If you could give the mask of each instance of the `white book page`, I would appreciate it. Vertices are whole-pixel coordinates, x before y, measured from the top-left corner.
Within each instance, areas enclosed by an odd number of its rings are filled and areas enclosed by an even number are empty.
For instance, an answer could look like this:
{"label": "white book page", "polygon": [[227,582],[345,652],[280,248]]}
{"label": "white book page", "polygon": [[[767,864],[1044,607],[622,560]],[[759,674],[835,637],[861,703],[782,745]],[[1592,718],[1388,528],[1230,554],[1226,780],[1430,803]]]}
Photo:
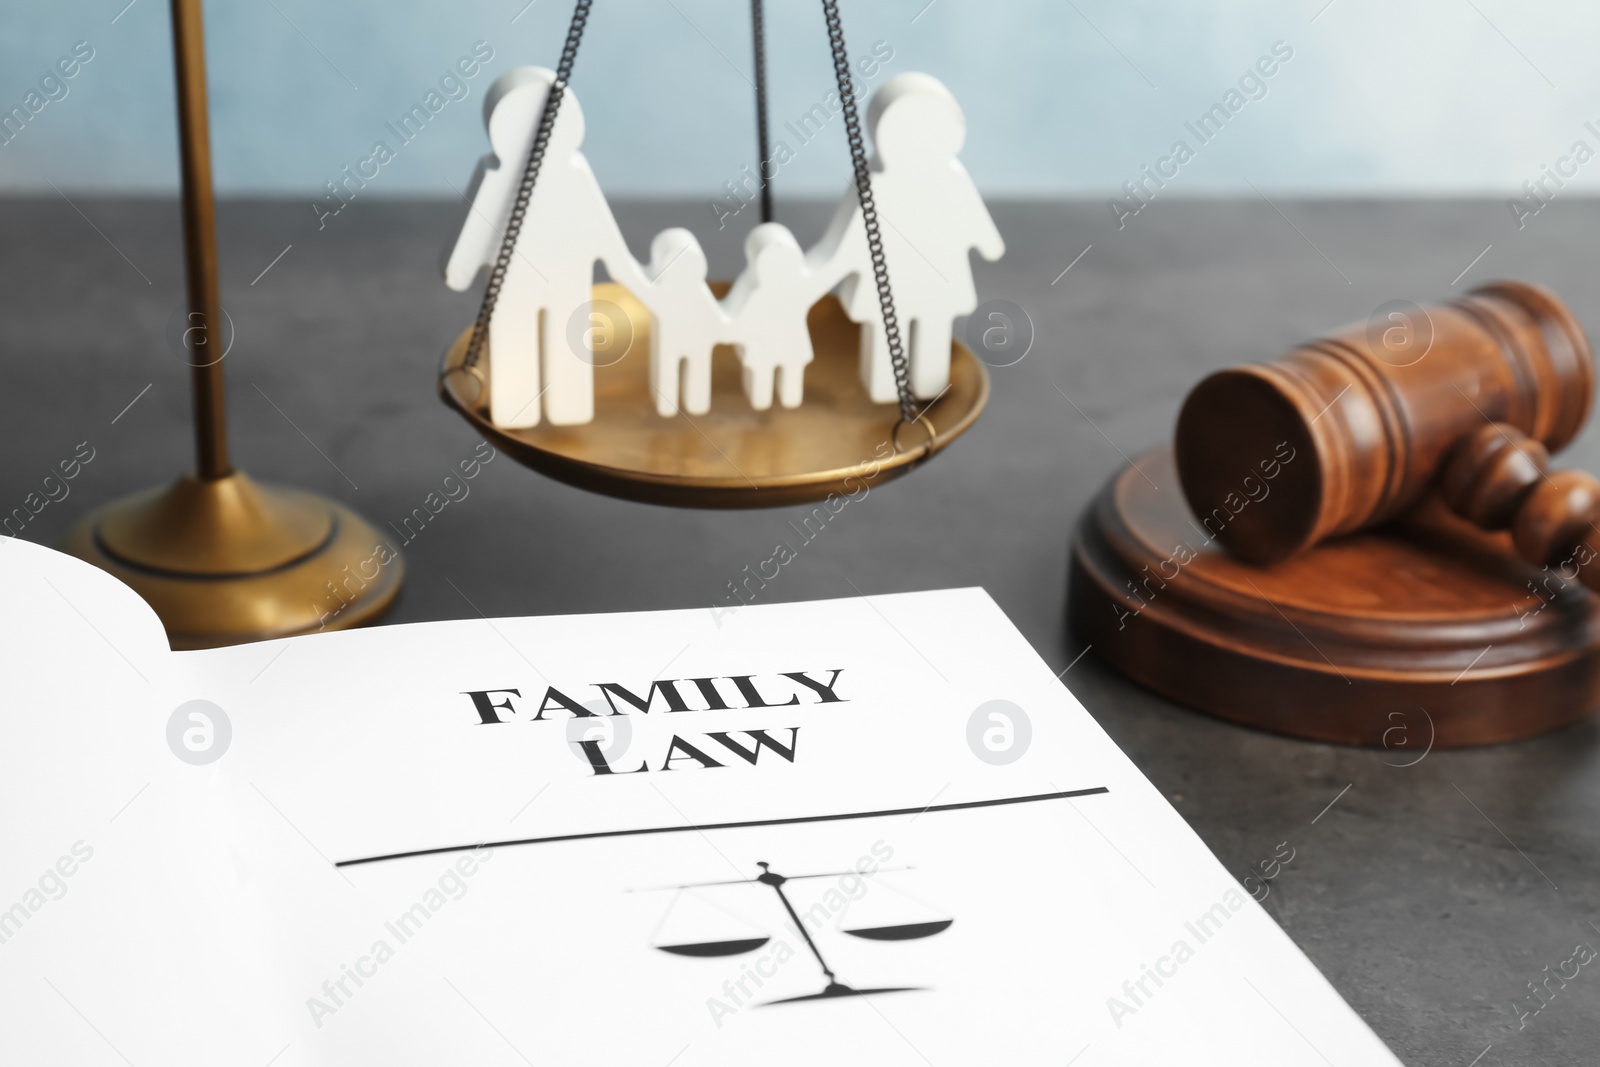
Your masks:
{"label": "white book page", "polygon": [[[38,1055],[71,1032],[72,1062],[436,1063],[1013,1063],[1379,1064],[1398,1063],[1083,710],[981,589],[739,609],[472,621],[387,627],[169,657],[170,675],[130,708],[114,655],[77,669],[85,697],[0,755],[7,797],[37,793],[25,860],[8,848],[3,871],[18,891],[99,817],[102,842],[70,888],[0,948],[0,990],[27,1009],[0,1036],[0,1052]],[[168,750],[167,717],[191,699],[221,708],[232,737],[215,762],[193,767]],[[59,815],[52,805],[88,784],[105,799]],[[153,782],[113,824],[99,808],[133,795],[143,779]],[[1000,721],[974,712],[1005,700],[1011,749]]]}

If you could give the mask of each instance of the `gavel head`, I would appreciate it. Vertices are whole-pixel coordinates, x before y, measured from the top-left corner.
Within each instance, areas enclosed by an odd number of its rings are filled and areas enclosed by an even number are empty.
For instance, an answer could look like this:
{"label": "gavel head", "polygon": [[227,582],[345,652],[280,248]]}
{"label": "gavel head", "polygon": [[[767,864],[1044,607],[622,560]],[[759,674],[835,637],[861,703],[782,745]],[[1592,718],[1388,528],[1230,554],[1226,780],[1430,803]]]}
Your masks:
{"label": "gavel head", "polygon": [[1577,435],[1588,413],[1594,382],[1593,356],[1586,337],[1570,311],[1549,291],[1523,283],[1501,282],[1477,289],[1458,300],[1425,308],[1399,302],[1381,309],[1370,322],[1295,348],[1271,363],[1227,369],[1207,377],[1190,392],[1179,415],[1174,445],[1184,497],[1204,531],[1244,560],[1258,564],[1283,560],[1331,536],[1352,532],[1390,519],[1423,496],[1457,443],[1488,423],[1510,424],[1555,452]]}

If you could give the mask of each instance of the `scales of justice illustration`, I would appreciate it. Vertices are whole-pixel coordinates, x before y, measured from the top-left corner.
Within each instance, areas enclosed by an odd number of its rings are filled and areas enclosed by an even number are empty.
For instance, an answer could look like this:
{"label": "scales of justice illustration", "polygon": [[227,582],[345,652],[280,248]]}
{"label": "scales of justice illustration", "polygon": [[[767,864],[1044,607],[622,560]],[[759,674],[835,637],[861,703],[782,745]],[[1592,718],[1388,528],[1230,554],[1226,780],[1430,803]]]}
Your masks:
{"label": "scales of justice illustration", "polygon": [[[490,152],[478,165],[466,217],[444,260],[447,285],[465,291],[488,272],[478,316],[448,349],[437,383],[441,397],[502,452],[545,475],[594,492],[664,505],[715,508],[779,506],[853,494],[903,474],[940,452],[974,423],[990,395],[985,367],[952,333],[953,321],[977,307],[969,252],[997,260],[1005,246],[960,159],[966,120],[950,91],[928,74],[900,73],[876,89],[863,125],[836,0],[821,2],[837,86],[826,106],[843,118],[854,178],[825,234],[808,250],[771,217],[771,181],[789,149],[768,150],[762,0],[751,3],[763,222],[747,237],[747,267],[730,283],[706,280],[706,258],[692,232],[674,227],[653,238],[648,264],[633,259],[582,151],[585,120],[568,83],[593,0],[578,0],[555,71],[523,66],[501,75],[486,96]],[[105,504],[84,517],[60,546],[129,584],[157,612],[174,648],[202,648],[366,625],[389,610],[404,584],[404,560],[379,530],[338,501],[293,488],[257,483],[235,465],[229,451],[223,360],[231,340],[218,277],[202,0],[171,0],[187,288],[182,346],[191,377],[196,464],[176,481]],[[595,264],[603,262],[613,282],[593,285]]]}
{"label": "scales of justice illustration", "polygon": [[[700,899],[700,913],[674,925],[672,921],[686,894],[714,888],[733,887],[746,890],[770,887],[775,893],[792,929],[799,934],[824,975],[825,985],[819,992],[767,1001],[768,1005],[866,995],[919,991],[926,986],[856,987],[840,982],[784,887],[790,882],[861,875],[853,870],[784,875],[772,869],[768,862],[757,861],[760,873],[750,878],[696,883],[667,887],[677,891],[653,937],[653,947],[670,954],[698,958],[736,956],[756,951],[768,944],[772,935],[732,910]],[[904,893],[884,886],[926,916],[912,919],[903,914],[882,914],[844,924],[864,897],[849,901],[837,916],[840,932],[849,936],[877,942],[896,942],[929,938],[947,930],[955,921]],[[883,874],[911,868],[885,868],[872,875],[873,884],[879,884]]]}

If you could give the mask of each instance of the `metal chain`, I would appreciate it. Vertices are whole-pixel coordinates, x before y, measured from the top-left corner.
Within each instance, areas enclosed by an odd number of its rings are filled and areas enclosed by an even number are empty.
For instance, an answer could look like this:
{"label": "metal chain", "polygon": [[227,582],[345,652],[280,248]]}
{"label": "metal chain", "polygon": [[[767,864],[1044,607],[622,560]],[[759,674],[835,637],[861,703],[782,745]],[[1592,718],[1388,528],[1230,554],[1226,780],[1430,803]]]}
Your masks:
{"label": "metal chain", "polygon": [[910,386],[908,369],[893,301],[862,132],[838,7],[837,0],[822,0],[845,122],[855,179],[898,396],[901,417],[904,422],[914,422],[918,416]]}
{"label": "metal chain", "polygon": [[761,217],[763,224],[773,221],[773,210],[770,180],[765,169],[769,161],[769,138],[763,0],[751,0],[751,8],[758,145],[758,178],[760,183]]}
{"label": "metal chain", "polygon": [[488,328],[523,225],[562,100],[568,84],[593,0],[577,0],[554,80],[548,91],[539,125],[509,218],[498,255],[488,280],[463,365],[472,369],[478,363],[487,340]]}

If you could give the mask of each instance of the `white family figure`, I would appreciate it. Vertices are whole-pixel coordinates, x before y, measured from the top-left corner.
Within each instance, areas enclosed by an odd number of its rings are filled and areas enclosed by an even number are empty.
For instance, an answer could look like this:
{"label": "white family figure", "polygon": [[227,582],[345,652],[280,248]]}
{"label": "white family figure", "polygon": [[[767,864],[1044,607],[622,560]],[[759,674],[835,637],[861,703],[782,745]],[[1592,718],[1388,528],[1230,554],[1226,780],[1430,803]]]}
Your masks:
{"label": "white family figure", "polygon": [[710,411],[713,347],[731,339],[727,314],[706,283],[708,265],[702,248],[689,230],[674,227],[660,232],[651,243],[651,257],[644,286],[633,293],[652,313],[653,321],[650,340],[650,381],[659,415],[670,417],[681,409],[694,416]]}
{"label": "white family figure", "polygon": [[[772,222],[755,227],[745,242],[747,265],[720,303],[706,284],[707,258],[693,235],[680,227],[664,231],[653,240],[648,271],[633,258],[581,148],[585,123],[577,100],[567,88],[490,324],[488,340],[490,419],[504,429],[588,423],[594,416],[592,282],[597,261],[652,312],[649,381],[661,416],[710,410],[713,348],[727,342],[738,352],[746,396],[756,410],[801,404],[805,369],[814,357],[806,319],[812,304],[837,286],[848,317],[862,325],[862,380],[874,402],[893,402],[897,393],[857,192],[849,188],[819,245],[805,253],[788,229]],[[958,155],[965,139],[965,118],[949,90],[929,75],[908,72],[883,84],[868,106],[868,129],[875,149],[872,180],[887,263],[914,395],[936,397],[948,383],[953,320],[977,307],[969,252],[994,260],[1004,253],[1004,243]],[[471,208],[444,265],[448,286],[463,291],[497,259],[554,74],[543,68],[521,67],[499,76],[486,95],[485,116],[492,152],[479,162],[469,194]]]}
{"label": "white family figure", "polygon": [[[489,328],[490,419],[499,427],[522,428],[539,424],[542,413],[554,425],[589,423],[594,411],[593,361],[589,309],[596,260],[604,262],[612,276],[636,291],[642,288],[638,265],[630,255],[604,195],[580,149],[585,127],[579,103],[569,87],[564,95],[523,226],[522,236],[512,256]],[[521,66],[498,77],[486,95],[484,111],[492,152],[480,161],[468,194],[472,206],[445,263],[445,282],[455,290],[469,289],[480,270],[496,261],[554,75],[545,68]]]}
{"label": "white family figure", "polygon": [[782,407],[795,408],[802,402],[804,369],[814,357],[806,317],[812,305],[839,282],[838,276],[813,271],[792,232],[778,223],[764,223],[754,228],[745,241],[747,265],[722,302],[731,321],[733,343],[740,358],[744,388],[751,405],[759,411],[770,408],[775,390]]}
{"label": "white family figure", "polygon": [[[954,97],[941,82],[925,73],[897,74],[876,91],[868,106],[868,129],[875,151],[872,163],[872,184],[895,309],[914,396],[924,399],[936,397],[948,385],[953,320],[976,309],[977,299],[969,255],[974,248],[989,262],[1004,254],[1004,243],[973,182],[958,157],[966,135],[965,117]],[[862,380],[874,402],[893,402],[897,391],[857,193],[853,184],[845,194],[826,233],[807,258],[813,270],[823,274],[848,275],[840,295],[848,316],[862,325]]]}

